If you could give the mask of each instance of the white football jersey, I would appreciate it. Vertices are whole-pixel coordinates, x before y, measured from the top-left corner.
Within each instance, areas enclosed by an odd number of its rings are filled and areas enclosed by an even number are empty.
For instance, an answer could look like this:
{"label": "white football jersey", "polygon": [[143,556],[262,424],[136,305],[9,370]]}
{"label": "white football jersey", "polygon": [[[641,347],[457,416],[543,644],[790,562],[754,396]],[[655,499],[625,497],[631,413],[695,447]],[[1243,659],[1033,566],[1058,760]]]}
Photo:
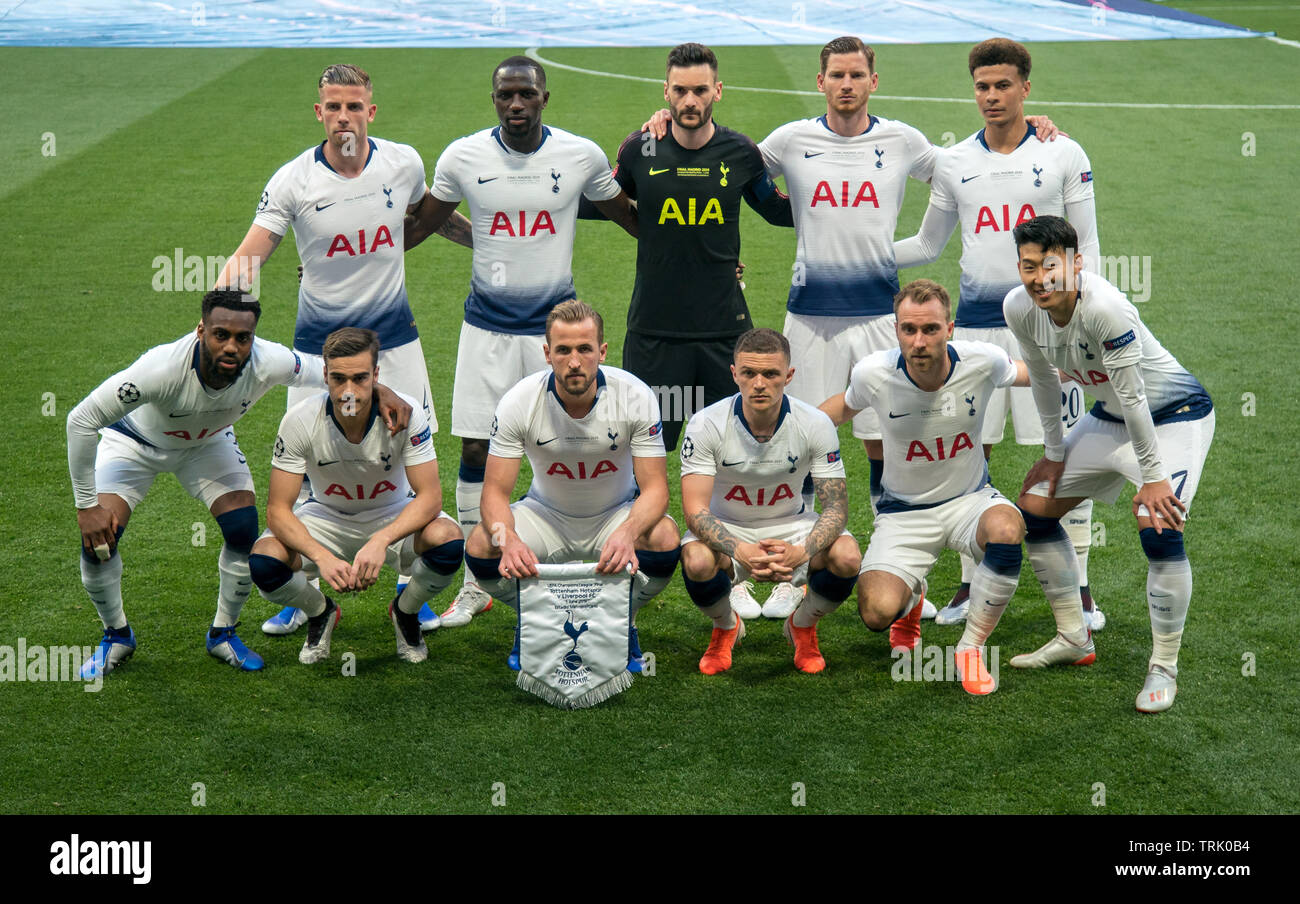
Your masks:
{"label": "white football jersey", "polygon": [[[1040,215],[1066,216],[1066,204],[1094,201],[1091,164],[1080,145],[1060,135],[1054,141],[1040,142],[1031,124],[1022,143],[1008,155],[991,151],[985,142],[983,129],[952,148],[940,151],[932,185],[930,203],[941,210],[956,211],[960,220],[962,247],[958,326],[984,328],[1005,326],[1001,305],[1006,293],[1020,284],[1015,243],[1011,232],[1016,225]],[[1078,220],[1080,250],[1091,262],[1096,260],[1098,245],[1094,217]]]}
{"label": "white football jersey", "polygon": [[755,439],[744,417],[741,394],[718,401],[695,413],[686,426],[680,454],[682,475],[699,474],[715,477],[709,511],[720,519],[745,527],[789,520],[803,511],[801,491],[805,478],[844,478],[845,474],[836,429],[828,416],[813,406],[785,394],[773,438],[761,443]]}
{"label": "white football jersey", "polygon": [[378,413],[378,404],[372,402],[367,432],[360,443],[351,443],[335,418],[333,404],[327,391],[304,400],[291,408],[281,421],[272,457],[272,466],[288,473],[305,474],[310,481],[313,499],[342,514],[354,514],[383,509],[414,495],[406,476],[406,467],[436,460],[431,427],[418,402],[401,392],[397,395],[412,406],[411,420],[406,429],[392,436]]}
{"label": "white football jersey", "polygon": [[200,350],[198,338],[192,332],[171,343],[150,349],[132,364],[104,381],[68,415],[69,464],[79,508],[95,505],[94,459],[98,430],[112,429],[146,446],[167,450],[187,450],[216,440],[258,400],[271,389],[280,385],[324,388],[322,358],[300,354],[276,343],[255,337],[249,359],[235,382],[218,391],[205,386],[199,375]]}
{"label": "white football jersey", "polygon": [[303,269],[293,347],[318,355],[328,334],[346,325],[375,330],[384,350],[406,344],[419,338],[405,288],[403,223],[408,206],[419,202],[424,193],[425,170],[419,154],[410,146],[370,137],[369,156],[361,174],[355,178],[343,177],[326,162],[323,143],[304,152],[275,172],[262,195],[253,223],[281,236],[292,227]]}
{"label": "white football jersey", "polygon": [[430,190],[437,199],[450,202],[468,201],[473,231],[473,265],[470,292],[465,304],[465,321],[488,331],[528,335],[544,334],[546,316],[557,303],[575,297],[571,264],[580,196],[603,202],[621,193],[603,151],[592,141],[557,128],[543,127],[543,143],[529,155],[513,151],[501,140],[499,126],[456,139],[439,158]]}
{"label": "white football jersey", "polygon": [[788,311],[799,314],[829,316],[869,316],[891,314],[893,299],[899,289],[893,244],[896,225],[908,177],[929,181],[935,165],[935,149],[920,131],[901,122],[871,116],[869,129],[860,135],[845,138],[830,130],[825,115],[780,126],[759,145],[770,176],[785,175],[797,236],[796,268],[788,299]]}
{"label": "white football jersey", "polygon": [[490,455],[516,459],[527,456],[534,477],[527,494],[554,511],[573,517],[587,517],[600,514],[635,498],[636,488],[632,458],[665,458],[658,399],[648,386],[632,374],[618,368],[603,365],[598,368],[596,400],[590,412],[580,420],[567,414],[556,392],[554,375],[550,368],[530,374],[509,390],[499,403],[491,430]]}
{"label": "white football jersey", "polygon": [[1079,276],[1079,296],[1071,321],[1064,327],[1057,327],[1048,313],[1038,308],[1022,285],[1008,293],[1003,304],[1007,323],[1027,357],[1033,349],[1059,370],[1062,381],[1075,381],[1099,402],[1091,412],[1109,421],[1124,421],[1118,398],[1109,383],[1108,370],[1132,364],[1139,364],[1147,401],[1155,424],[1204,417],[1213,407],[1204,387],[1155,338],[1140,319],[1137,309],[1124,294],[1101,276],[1085,272]]}
{"label": "white football jersey", "polygon": [[980,489],[990,481],[981,441],[988,400],[996,388],[1013,385],[1017,368],[1006,351],[989,343],[954,340],[947,344],[951,370],[941,389],[930,393],[919,388],[908,374],[902,352],[896,349],[875,352],[854,365],[844,401],[852,409],[874,408],[879,417],[884,442],[884,470],[878,511],[884,513],[932,507]]}

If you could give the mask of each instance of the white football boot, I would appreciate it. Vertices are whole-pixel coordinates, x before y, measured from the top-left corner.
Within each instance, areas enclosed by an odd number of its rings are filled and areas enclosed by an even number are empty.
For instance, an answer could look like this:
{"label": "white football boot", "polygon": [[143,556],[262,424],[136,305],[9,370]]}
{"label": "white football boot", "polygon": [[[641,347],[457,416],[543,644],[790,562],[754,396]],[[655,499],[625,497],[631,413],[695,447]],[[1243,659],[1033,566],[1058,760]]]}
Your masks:
{"label": "white football boot", "polygon": [[733,585],[730,594],[730,603],[736,614],[742,619],[752,619],[759,618],[763,613],[762,608],[753,595],[753,583],[748,581]]}
{"label": "white football boot", "polygon": [[767,618],[784,620],[792,614],[803,599],[806,592],[806,587],[797,587],[789,582],[779,582],[761,607],[761,615]]}
{"label": "white football boot", "polygon": [[492,604],[491,596],[472,581],[467,581],[461,588],[452,602],[440,617],[441,627],[448,628],[468,625],[474,616],[491,610]]}
{"label": "white football boot", "polygon": [[1136,700],[1136,708],[1139,712],[1150,713],[1163,712],[1171,708],[1174,702],[1177,690],[1175,676],[1160,665],[1151,665],[1144,685]]}
{"label": "white football boot", "polygon": [[1010,659],[1009,664],[1015,668],[1042,668],[1058,665],[1092,665],[1096,660],[1095,647],[1090,635],[1083,646],[1078,646],[1067,641],[1061,634],[1057,633],[1043,646],[1034,652],[1015,656]]}

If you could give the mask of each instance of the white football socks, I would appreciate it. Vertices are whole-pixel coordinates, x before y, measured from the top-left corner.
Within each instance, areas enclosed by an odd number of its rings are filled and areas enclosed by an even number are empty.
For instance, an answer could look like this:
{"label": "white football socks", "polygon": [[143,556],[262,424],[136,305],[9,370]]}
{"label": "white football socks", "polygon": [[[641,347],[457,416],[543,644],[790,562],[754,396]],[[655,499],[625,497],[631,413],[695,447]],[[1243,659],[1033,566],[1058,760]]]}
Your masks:
{"label": "white football socks", "polygon": [[1065,535],[1053,540],[1025,543],[1026,552],[1054,615],[1059,633],[1070,643],[1082,646],[1088,640],[1084,621],[1077,561],[1072,544]]}
{"label": "white football socks", "polygon": [[970,589],[970,602],[963,634],[957,646],[958,651],[969,647],[983,647],[996,627],[1018,585],[1018,575],[1014,576],[998,574],[982,562],[975,570]]}
{"label": "white football socks", "polygon": [[400,611],[409,614],[416,614],[425,603],[432,599],[450,584],[455,573],[442,574],[433,569],[421,558],[417,557],[410,571],[408,582],[398,598],[397,604]]}
{"label": "white football socks", "polygon": [[280,606],[289,606],[302,609],[307,615],[313,617],[322,614],[326,607],[325,596],[318,587],[309,582],[302,571],[298,571],[284,584],[272,591],[259,591],[266,600]]}
{"label": "white football socks", "polygon": [[121,590],[121,580],[123,571],[122,558],[118,551],[106,562],[89,563],[83,554],[79,556],[82,583],[105,627],[118,629],[127,626],[127,620],[124,614]]}
{"label": "white football socks", "polygon": [[228,545],[223,544],[219,557],[219,593],[216,616],[213,623],[214,627],[221,628],[235,625],[238,621],[240,613],[250,593],[252,587],[247,554],[238,553],[229,549]]}
{"label": "white football socks", "polygon": [[1152,627],[1153,650],[1149,665],[1160,665],[1175,675],[1183,630],[1189,607],[1193,584],[1190,564],[1187,558],[1148,561],[1147,597]]}

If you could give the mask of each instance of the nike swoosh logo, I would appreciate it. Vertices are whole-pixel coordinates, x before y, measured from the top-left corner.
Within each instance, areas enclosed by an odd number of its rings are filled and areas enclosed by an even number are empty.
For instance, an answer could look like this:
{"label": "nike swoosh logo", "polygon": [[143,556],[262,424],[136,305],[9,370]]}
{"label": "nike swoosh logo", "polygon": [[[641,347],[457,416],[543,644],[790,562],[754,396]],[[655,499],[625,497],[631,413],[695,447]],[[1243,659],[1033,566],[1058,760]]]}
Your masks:
{"label": "nike swoosh logo", "polygon": [[816,153],[805,151],[804,156],[806,160],[813,157],[820,156],[826,152],[816,152]]}
{"label": "nike swoosh logo", "polygon": [[891,411],[888,415],[890,419],[900,418],[908,415],[912,412],[908,412],[900,414],[895,414]]}
{"label": "nike swoosh logo", "polygon": [[484,184],[489,182],[494,181],[500,177],[491,177],[486,179],[478,176],[478,184]]}
{"label": "nike swoosh logo", "polygon": [[169,418],[186,417],[190,416],[195,413],[189,412],[185,412],[177,413],[169,413]]}
{"label": "nike swoosh logo", "polygon": [[721,465],[725,467],[735,466],[744,463],[745,461],[744,459],[733,462],[727,462],[724,460]]}
{"label": "nike swoosh logo", "polygon": [[653,168],[649,168],[648,172],[650,176],[661,174],[669,171],[670,168],[667,168],[656,170]]}
{"label": "nike swoosh logo", "polygon": [[1172,594],[1165,594],[1153,592],[1150,595],[1155,598],[1168,598],[1172,596]]}
{"label": "nike swoosh logo", "polygon": [[324,467],[333,464],[337,463],[341,460],[318,461],[318,467]]}
{"label": "nike swoosh logo", "polygon": [[332,206],[338,202],[332,202],[323,205],[319,203],[316,204],[315,209],[318,212],[322,211]]}
{"label": "nike swoosh logo", "polygon": [[560,437],[557,436],[545,441],[539,440],[541,439],[536,440],[536,445],[540,446],[548,444],[554,441]]}
{"label": "nike swoosh logo", "polygon": [[964,177],[961,179],[962,185],[977,178],[982,174],[978,174],[970,177]]}

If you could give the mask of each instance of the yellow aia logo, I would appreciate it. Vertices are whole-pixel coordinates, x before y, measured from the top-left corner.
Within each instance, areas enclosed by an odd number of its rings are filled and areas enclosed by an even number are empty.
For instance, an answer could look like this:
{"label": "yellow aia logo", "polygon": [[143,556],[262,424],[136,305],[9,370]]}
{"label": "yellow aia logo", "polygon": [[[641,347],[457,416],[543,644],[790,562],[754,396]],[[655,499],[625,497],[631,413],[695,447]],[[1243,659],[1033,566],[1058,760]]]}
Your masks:
{"label": "yellow aia logo", "polygon": [[664,201],[658,221],[659,226],[671,220],[682,226],[699,226],[711,221],[720,225],[725,224],[721,204],[717,198],[708,198],[701,212],[697,215],[697,200],[694,196],[687,199],[685,216],[678,201],[668,196]]}
{"label": "yellow aia logo", "polygon": [[731,169],[724,163],[719,163],[719,171],[721,174],[721,178],[719,184],[720,186],[725,187],[728,185],[727,176]]}

